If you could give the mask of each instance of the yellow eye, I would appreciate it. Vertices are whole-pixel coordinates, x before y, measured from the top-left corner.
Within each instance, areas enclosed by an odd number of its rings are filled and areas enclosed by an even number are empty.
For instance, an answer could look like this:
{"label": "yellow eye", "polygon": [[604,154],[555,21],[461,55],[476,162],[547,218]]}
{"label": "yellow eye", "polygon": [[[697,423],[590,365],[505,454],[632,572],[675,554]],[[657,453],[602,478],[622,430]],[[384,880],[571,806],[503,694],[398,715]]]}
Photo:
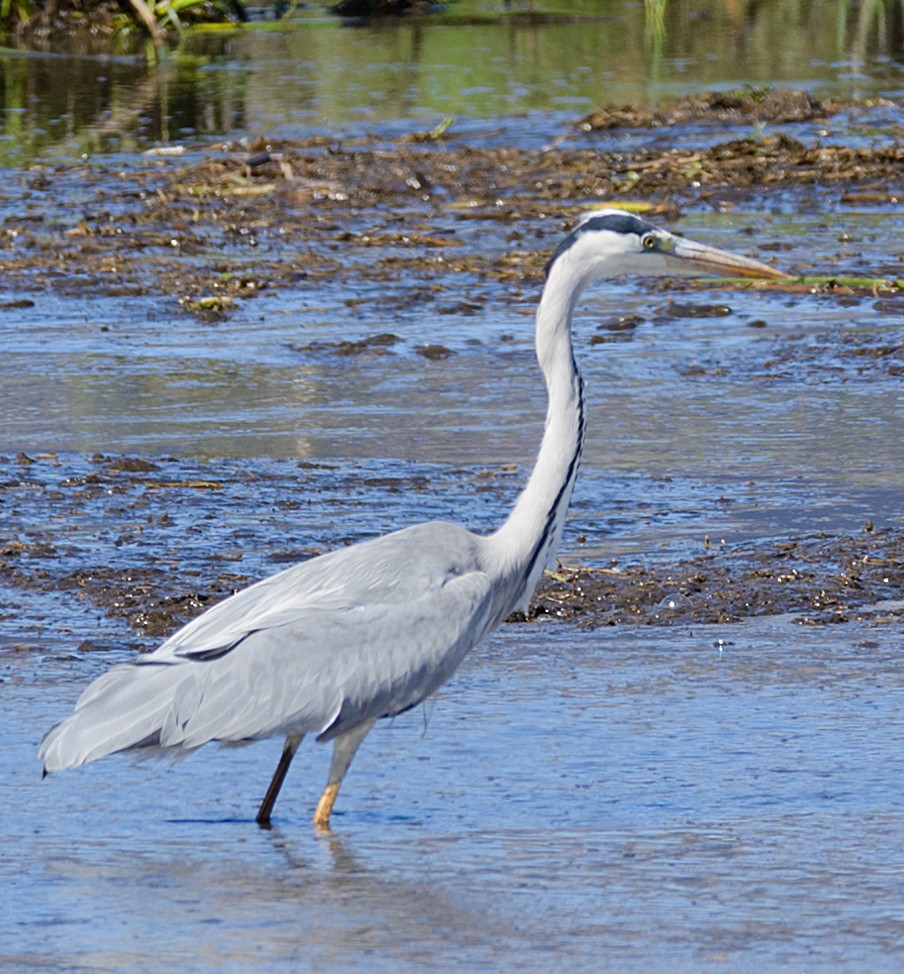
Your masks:
{"label": "yellow eye", "polygon": [[641,243],[643,248],[647,250],[655,249],[657,242],[655,235],[651,233],[647,233],[642,238]]}

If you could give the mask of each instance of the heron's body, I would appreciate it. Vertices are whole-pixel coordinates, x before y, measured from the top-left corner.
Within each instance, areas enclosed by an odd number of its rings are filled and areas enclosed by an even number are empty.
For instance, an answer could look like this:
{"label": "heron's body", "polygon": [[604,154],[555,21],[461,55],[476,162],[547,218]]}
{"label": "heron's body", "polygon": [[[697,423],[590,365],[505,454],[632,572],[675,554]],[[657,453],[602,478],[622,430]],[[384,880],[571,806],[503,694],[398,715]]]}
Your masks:
{"label": "heron's body", "polygon": [[537,353],[549,396],[547,422],[537,462],[526,487],[502,528],[490,536],[479,536],[448,522],[424,523],[301,563],[235,594],[179,630],[156,651],[111,669],[86,689],[72,714],[48,733],[39,751],[46,771],[55,771],[132,748],[193,749],[211,741],[239,742],[281,735],[287,739],[283,757],[257,818],[266,825],[286,771],[303,736],[314,732],[320,740],[336,739],[330,779],[314,820],[326,826],[337,790],[357,747],[376,719],[401,713],[426,699],[453,674],[467,652],[516,608],[525,608],[545,567],[555,556],[579,463],[585,426],[582,385],[572,354],[571,321],[576,301],[587,281],[610,270],[635,270],[656,255],[750,276],[782,276],[764,265],[675,238],[631,216],[605,210],[584,222],[563,242],[552,259],[537,316]]}
{"label": "heron's body", "polygon": [[490,623],[489,586],[478,538],[452,524],[426,523],[299,564],[233,595],[184,627],[153,653],[109,670],[87,690],[76,713],[101,700],[110,713],[103,738],[87,720],[48,742],[43,755],[48,770],[88,761],[110,752],[136,746],[195,748],[209,741],[235,742],[316,732],[328,740],[366,720],[399,714],[432,693],[451,673]]}

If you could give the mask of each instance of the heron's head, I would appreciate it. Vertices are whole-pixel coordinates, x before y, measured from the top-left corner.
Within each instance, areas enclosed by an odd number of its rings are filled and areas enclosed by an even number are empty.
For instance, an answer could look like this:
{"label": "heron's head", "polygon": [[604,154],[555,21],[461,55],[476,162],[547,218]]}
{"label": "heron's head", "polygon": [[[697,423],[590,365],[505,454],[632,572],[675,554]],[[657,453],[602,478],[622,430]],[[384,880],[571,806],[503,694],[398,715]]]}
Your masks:
{"label": "heron's head", "polygon": [[765,279],[786,278],[786,274],[765,264],[678,236],[659,228],[635,215],[616,209],[604,209],[588,213],[578,225],[560,244],[549,263],[547,273],[560,261],[569,264],[585,282],[595,278],[633,274],[652,276],[666,274],[719,275]]}

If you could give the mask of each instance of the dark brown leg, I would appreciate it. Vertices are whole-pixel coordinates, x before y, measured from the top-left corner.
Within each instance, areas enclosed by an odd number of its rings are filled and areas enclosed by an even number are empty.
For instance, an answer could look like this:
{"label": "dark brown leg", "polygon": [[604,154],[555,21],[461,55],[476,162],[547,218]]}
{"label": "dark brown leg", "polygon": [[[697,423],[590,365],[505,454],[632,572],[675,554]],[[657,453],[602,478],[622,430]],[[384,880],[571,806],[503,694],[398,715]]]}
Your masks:
{"label": "dark brown leg", "polygon": [[271,813],[292,760],[302,740],[303,735],[291,735],[286,738],[284,748],[270,784],[259,810],[256,819],[258,825],[263,828],[269,828]]}

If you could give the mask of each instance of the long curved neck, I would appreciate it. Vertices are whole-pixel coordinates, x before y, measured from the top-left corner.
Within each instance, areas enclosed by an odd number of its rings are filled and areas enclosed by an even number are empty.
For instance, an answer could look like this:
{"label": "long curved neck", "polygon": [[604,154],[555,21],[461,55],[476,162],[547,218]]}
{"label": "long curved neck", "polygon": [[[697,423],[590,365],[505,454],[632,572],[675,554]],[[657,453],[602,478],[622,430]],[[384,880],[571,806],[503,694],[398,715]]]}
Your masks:
{"label": "long curved neck", "polygon": [[586,281],[565,262],[557,260],[551,268],[536,316],[536,352],[548,391],[548,406],[545,429],[536,463],[528,482],[503,526],[488,539],[498,560],[495,567],[501,581],[507,582],[512,596],[506,614],[516,608],[525,609],[544,571],[553,559],[561,536],[583,448],[585,421],[582,380],[574,360],[571,335],[571,323],[576,301]]}

